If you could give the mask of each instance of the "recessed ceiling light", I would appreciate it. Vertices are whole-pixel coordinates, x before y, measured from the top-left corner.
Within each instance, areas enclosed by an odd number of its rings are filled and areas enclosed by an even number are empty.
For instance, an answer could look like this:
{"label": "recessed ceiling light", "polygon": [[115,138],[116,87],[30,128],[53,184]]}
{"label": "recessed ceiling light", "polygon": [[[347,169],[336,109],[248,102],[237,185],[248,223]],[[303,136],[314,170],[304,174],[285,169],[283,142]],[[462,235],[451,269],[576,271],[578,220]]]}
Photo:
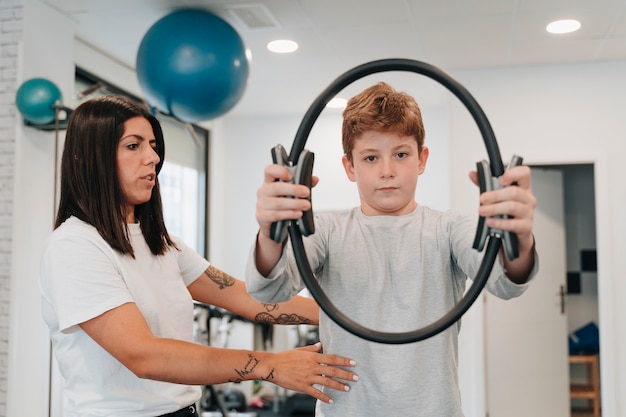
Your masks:
{"label": "recessed ceiling light", "polygon": [[290,53],[295,51],[298,49],[298,45],[295,41],[289,40],[275,40],[268,43],[267,47],[271,52],[280,53]]}
{"label": "recessed ceiling light", "polygon": [[550,23],[546,26],[546,30],[550,33],[557,34],[561,34],[573,32],[581,28],[581,23],[577,20],[569,19],[565,19],[561,20],[554,21]]}

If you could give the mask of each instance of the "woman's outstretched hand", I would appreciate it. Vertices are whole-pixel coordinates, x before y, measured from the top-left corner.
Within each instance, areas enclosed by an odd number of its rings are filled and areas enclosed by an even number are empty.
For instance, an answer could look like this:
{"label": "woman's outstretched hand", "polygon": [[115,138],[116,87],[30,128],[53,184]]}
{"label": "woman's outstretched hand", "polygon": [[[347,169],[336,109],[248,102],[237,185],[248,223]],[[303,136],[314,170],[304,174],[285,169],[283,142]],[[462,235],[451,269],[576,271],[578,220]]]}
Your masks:
{"label": "woman's outstretched hand", "polygon": [[276,353],[272,359],[273,365],[273,372],[267,380],[288,389],[304,393],[326,403],[332,403],[332,399],[326,392],[322,392],[316,385],[326,387],[345,392],[350,390],[350,385],[343,381],[356,382],[358,378],[357,374],[342,368],[355,366],[356,362],[348,358],[335,355],[319,353],[322,347],[321,343]]}

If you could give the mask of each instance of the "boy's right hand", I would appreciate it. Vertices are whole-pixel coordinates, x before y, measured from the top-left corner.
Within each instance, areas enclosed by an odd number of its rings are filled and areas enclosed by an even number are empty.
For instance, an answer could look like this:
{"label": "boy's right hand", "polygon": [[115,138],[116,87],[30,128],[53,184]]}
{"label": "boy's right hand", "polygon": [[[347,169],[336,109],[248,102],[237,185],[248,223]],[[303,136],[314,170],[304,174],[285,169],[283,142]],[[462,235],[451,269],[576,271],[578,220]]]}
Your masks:
{"label": "boy's right hand", "polygon": [[[271,227],[272,223],[283,220],[293,220],[301,218],[304,212],[311,209],[311,202],[307,199],[310,194],[310,189],[304,185],[291,183],[292,179],[292,175],[286,167],[276,164],[272,164],[265,167],[263,183],[257,192],[256,218],[260,228],[260,234],[265,238],[271,239]],[[313,175],[312,180],[313,186],[317,184],[318,178]]]}
{"label": "boy's right hand", "polygon": [[350,391],[350,386],[338,380],[355,382],[359,379],[355,373],[341,368],[355,366],[356,362],[348,358],[329,354],[320,354],[321,343],[312,345],[277,353],[274,358],[272,377],[269,381],[288,389],[304,393],[326,403],[331,403],[333,399],[326,393],[321,391],[316,385],[330,388],[340,391]]}

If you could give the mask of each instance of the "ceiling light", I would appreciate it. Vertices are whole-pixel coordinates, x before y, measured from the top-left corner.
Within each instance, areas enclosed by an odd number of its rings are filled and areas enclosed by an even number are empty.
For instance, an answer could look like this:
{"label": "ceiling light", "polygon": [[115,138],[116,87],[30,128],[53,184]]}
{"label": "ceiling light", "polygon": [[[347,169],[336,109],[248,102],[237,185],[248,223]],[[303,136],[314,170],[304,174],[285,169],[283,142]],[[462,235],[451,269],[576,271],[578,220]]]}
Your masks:
{"label": "ceiling light", "polygon": [[268,43],[267,47],[271,52],[280,53],[290,53],[295,51],[298,49],[298,45],[295,41],[289,40],[275,40]]}
{"label": "ceiling light", "polygon": [[546,26],[546,30],[550,33],[557,34],[561,34],[573,32],[581,28],[581,24],[578,20],[566,19],[564,20],[560,20],[554,21],[550,23]]}

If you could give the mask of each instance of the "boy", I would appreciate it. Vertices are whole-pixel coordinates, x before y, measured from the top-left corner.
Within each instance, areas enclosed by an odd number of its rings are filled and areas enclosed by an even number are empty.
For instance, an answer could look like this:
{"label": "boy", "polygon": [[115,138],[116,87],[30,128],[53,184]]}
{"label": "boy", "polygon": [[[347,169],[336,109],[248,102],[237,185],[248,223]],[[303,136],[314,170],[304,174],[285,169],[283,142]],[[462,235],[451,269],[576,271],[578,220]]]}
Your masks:
{"label": "boy", "polygon": [[[357,184],[361,207],[318,215],[315,219],[316,232],[303,240],[311,266],[323,289],[340,311],[370,329],[388,332],[406,332],[429,325],[449,311],[463,295],[467,278],[476,276],[483,255],[471,248],[478,218],[451,211],[439,212],[417,204],[415,194],[418,178],[425,170],[429,151],[424,145],[425,134],[419,107],[413,98],[380,82],[352,98],[343,113],[342,139],[344,154],[342,161],[347,177]],[[431,339],[404,345],[386,345],[363,340],[344,330],[322,313],[320,320],[320,338],[326,352],[353,357],[358,365],[359,382],[352,385],[351,391],[331,404],[317,403],[316,416],[388,416],[461,417],[462,413],[457,371],[459,322]],[[270,238],[271,222],[299,218],[310,206],[308,187],[289,183],[290,173],[283,166],[271,165],[265,169],[265,180],[259,190],[256,215],[260,230],[246,272],[249,293],[266,303],[290,299],[304,287],[291,250]],[[516,233],[518,238],[519,257],[511,262],[501,253],[486,286],[488,291],[504,299],[518,296],[524,292],[537,269],[532,230],[535,201],[531,188],[529,167],[520,166],[509,169],[499,180],[503,186],[518,185],[482,193],[479,214],[486,217],[488,226]],[[478,176],[473,172],[470,177],[476,184]],[[508,214],[510,219],[490,217]]]}

